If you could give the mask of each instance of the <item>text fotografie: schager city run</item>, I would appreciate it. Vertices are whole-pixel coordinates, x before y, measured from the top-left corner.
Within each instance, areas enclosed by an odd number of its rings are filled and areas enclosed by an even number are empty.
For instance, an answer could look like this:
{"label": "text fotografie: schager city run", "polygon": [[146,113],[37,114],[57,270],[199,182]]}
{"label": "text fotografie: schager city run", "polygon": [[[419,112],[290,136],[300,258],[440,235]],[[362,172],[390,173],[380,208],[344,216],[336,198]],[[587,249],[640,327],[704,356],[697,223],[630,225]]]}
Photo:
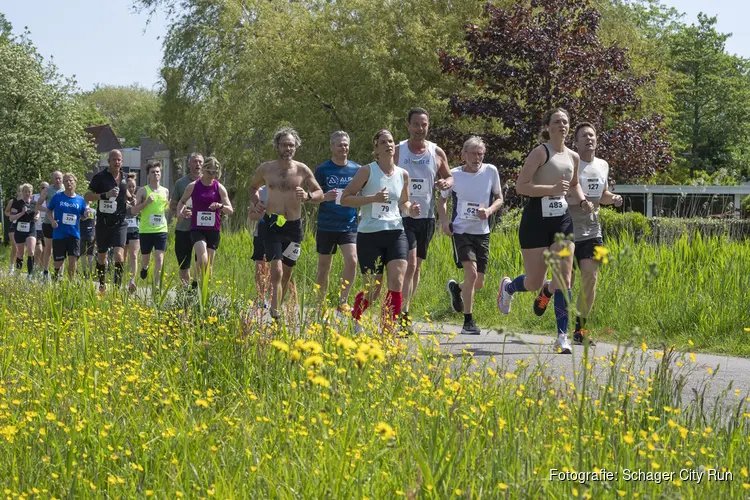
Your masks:
{"label": "text fotografie: schager city run", "polygon": [[623,469],[619,472],[602,469],[595,471],[564,471],[557,469],[550,469],[549,480],[568,481],[583,483],[605,481],[617,481],[621,479],[625,481],[644,481],[658,483],[677,480],[700,483],[704,481],[733,481],[733,473],[729,471],[721,471],[714,469],[689,469],[685,468],[675,472],[648,471],[640,469]]}

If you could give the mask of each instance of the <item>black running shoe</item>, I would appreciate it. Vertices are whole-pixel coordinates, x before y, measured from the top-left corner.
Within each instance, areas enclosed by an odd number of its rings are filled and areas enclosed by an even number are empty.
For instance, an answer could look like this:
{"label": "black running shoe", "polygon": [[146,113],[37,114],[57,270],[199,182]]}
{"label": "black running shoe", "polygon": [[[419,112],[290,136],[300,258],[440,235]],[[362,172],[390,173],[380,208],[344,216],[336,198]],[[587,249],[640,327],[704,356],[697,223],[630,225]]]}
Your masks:
{"label": "black running shoe", "polygon": [[546,310],[546,309],[551,298],[547,296],[544,292],[548,287],[550,280],[544,282],[544,284],[534,301],[533,306],[534,313],[538,316],[542,316]]}
{"label": "black running shoe", "polygon": [[144,280],[147,278],[148,274],[148,268],[142,268],[140,271],[140,277],[143,281]]}
{"label": "black running shoe", "polygon": [[463,300],[461,294],[461,290],[458,284],[455,280],[450,280],[447,285],[447,288],[451,296],[451,305],[454,311],[458,313],[463,313]]}
{"label": "black running shoe", "polygon": [[461,335],[481,335],[481,330],[472,319],[471,321],[465,322],[461,331]]}
{"label": "black running shoe", "polygon": [[587,342],[589,346],[596,346],[595,342],[587,335],[589,333],[585,330],[576,330],[573,335],[574,345],[584,345],[585,342]]}

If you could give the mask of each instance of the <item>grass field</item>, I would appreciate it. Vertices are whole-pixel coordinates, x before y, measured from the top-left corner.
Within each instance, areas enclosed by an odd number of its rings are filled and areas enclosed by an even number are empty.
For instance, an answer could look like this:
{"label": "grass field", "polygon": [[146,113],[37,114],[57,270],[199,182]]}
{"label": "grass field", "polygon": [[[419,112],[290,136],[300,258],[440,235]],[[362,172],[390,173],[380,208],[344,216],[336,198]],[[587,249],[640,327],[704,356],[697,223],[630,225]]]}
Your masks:
{"label": "grass field", "polygon": [[[585,361],[574,379],[555,378],[530,361],[504,368],[477,365],[469,355],[456,359],[443,355],[429,336],[405,344],[371,335],[356,337],[345,325],[321,323],[315,316],[298,318],[298,330],[268,331],[247,304],[253,294],[248,235],[238,234],[223,239],[215,280],[206,297],[162,296],[155,306],[115,292],[100,297],[93,287],[64,283],[50,287],[0,277],[0,489],[7,497],[302,498],[529,498],[695,497],[736,498],[749,496],[750,414],[743,405],[748,395],[736,394],[737,407],[704,411],[701,405],[680,400],[682,387],[673,352],[656,353],[662,364],[650,370],[640,350]],[[670,344],[691,341],[708,349],[720,345],[711,336],[723,331],[724,343],[740,350],[748,313],[742,299],[748,273],[740,274],[749,251],[742,245],[695,241],[657,250],[637,245],[609,245],[615,261],[606,266],[594,325],[629,339],[659,338],[658,319]],[[512,328],[552,329],[551,315],[538,324],[530,320],[531,296],[513,302],[514,312],[501,323],[492,306],[500,276],[519,272],[516,242],[497,236],[493,240],[492,268],[497,270],[480,300],[479,319]],[[457,274],[449,260],[447,239],[437,238],[413,314],[428,308],[434,318],[448,319],[444,279]],[[309,301],[314,264],[313,245],[309,238],[296,273],[300,301]],[[551,471],[616,471],[614,480],[585,482],[549,480]],[[676,474],[663,482],[629,480],[624,470]],[[707,472],[700,483],[677,474],[682,470]]]}

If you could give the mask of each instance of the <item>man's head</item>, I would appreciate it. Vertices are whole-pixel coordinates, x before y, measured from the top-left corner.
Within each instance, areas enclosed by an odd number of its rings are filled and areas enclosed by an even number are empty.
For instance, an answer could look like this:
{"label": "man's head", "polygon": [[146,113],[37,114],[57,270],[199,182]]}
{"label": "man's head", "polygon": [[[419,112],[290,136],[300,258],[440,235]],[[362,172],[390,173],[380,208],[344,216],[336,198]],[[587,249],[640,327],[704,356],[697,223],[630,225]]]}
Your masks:
{"label": "man's head", "polygon": [[51,175],[51,182],[53,186],[57,189],[58,189],[62,188],[63,182],[63,174],[59,171],[54,171]]}
{"label": "man's head", "polygon": [[71,195],[75,193],[76,186],[77,184],[77,180],[76,176],[72,173],[68,172],[63,175],[63,183],[66,194]]}
{"label": "man's head", "polygon": [[330,146],[333,158],[346,160],[348,157],[350,142],[349,135],[344,131],[339,130],[332,133],[330,137]]}
{"label": "man's head", "polygon": [[204,163],[204,158],[201,153],[194,152],[189,155],[188,160],[188,172],[191,178],[196,179],[200,177],[202,168]]}
{"label": "man's head", "polygon": [[276,149],[279,158],[287,161],[292,160],[296,151],[301,145],[301,140],[296,130],[290,127],[283,127],[274,134],[273,141],[274,148]]}
{"label": "man's head", "polygon": [[462,157],[466,165],[473,169],[478,169],[482,164],[486,149],[484,141],[479,136],[472,136],[464,142],[462,149]]}
{"label": "man's head", "polygon": [[590,153],[595,152],[597,144],[596,130],[593,124],[586,122],[582,122],[575,126],[574,137],[578,152],[581,153],[585,152]]}
{"label": "man's head", "polygon": [[157,161],[147,162],[147,174],[150,182],[159,182],[161,178],[161,162]]}
{"label": "man's head", "polygon": [[407,116],[407,126],[409,133],[410,139],[415,140],[424,140],[429,132],[429,115],[428,111],[420,107],[415,107],[410,110]]}
{"label": "man's head", "polygon": [[47,181],[42,181],[40,184],[39,188],[40,192],[49,187],[49,183],[45,182]]}
{"label": "man's head", "polygon": [[108,157],[108,164],[110,169],[118,170],[121,168],[123,160],[121,151],[115,149],[110,151]]}

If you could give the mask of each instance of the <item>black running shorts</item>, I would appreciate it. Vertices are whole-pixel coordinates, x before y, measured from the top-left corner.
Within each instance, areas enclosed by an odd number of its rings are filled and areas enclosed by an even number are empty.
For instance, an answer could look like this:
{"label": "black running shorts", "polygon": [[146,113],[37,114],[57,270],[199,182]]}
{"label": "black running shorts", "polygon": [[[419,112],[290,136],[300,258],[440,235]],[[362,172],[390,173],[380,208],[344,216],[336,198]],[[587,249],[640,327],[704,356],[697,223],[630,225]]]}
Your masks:
{"label": "black running shorts", "polygon": [[566,236],[570,236],[574,235],[573,221],[567,210],[564,215],[553,217],[542,217],[541,198],[531,198],[523,210],[519,228],[519,238],[521,249],[549,248],[555,241],[555,237],[559,232]]}
{"label": "black running shorts", "polygon": [[407,260],[409,250],[407,237],[403,230],[388,230],[369,233],[365,233],[359,232],[357,236],[357,255],[362,273],[372,273],[378,275],[383,274],[383,269],[390,261],[397,260]]}
{"label": "black running shorts", "polygon": [[477,266],[477,273],[486,273],[489,258],[490,234],[457,234],[453,233],[453,238],[454,260],[458,268],[463,268],[462,263],[468,261],[475,262]]}
{"label": "black running shorts", "polygon": [[54,262],[60,262],[65,261],[66,257],[71,256],[76,258],[80,257],[80,246],[81,240],[72,236],[68,236],[60,239],[53,239],[52,244]]}
{"label": "black running shorts", "polygon": [[404,230],[408,241],[410,251],[416,248],[416,253],[418,258],[424,260],[427,258],[428,250],[429,245],[434,235],[435,229],[435,218],[417,219],[409,217],[403,217]]}

